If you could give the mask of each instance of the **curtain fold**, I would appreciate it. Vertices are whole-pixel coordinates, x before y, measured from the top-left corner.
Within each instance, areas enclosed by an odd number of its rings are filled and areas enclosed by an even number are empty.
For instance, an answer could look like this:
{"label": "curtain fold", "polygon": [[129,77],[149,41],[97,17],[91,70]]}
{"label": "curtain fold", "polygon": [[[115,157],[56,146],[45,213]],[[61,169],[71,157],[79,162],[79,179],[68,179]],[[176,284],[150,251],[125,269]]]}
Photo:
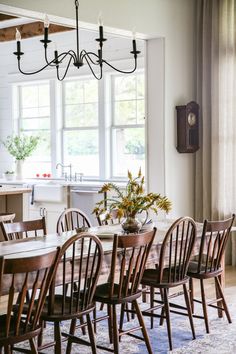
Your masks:
{"label": "curtain fold", "polygon": [[229,216],[236,211],[236,0],[197,0],[197,102],[199,103],[201,112],[201,147],[196,154],[195,167],[195,217],[197,221],[202,221],[206,218],[214,220],[221,219]]}

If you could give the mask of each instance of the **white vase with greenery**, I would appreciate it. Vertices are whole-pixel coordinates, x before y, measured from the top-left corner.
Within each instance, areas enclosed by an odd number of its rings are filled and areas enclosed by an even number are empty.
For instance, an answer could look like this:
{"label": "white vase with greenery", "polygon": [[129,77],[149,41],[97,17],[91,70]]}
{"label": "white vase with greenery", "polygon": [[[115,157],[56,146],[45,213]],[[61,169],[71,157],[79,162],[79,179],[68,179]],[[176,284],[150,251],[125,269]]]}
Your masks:
{"label": "white vase with greenery", "polygon": [[40,138],[39,136],[29,136],[22,134],[20,135],[16,135],[8,136],[6,140],[2,142],[4,143],[3,144],[10,154],[11,155],[16,159],[16,167],[17,179],[22,179],[22,165],[25,159],[30,156],[37,147],[39,142]]}

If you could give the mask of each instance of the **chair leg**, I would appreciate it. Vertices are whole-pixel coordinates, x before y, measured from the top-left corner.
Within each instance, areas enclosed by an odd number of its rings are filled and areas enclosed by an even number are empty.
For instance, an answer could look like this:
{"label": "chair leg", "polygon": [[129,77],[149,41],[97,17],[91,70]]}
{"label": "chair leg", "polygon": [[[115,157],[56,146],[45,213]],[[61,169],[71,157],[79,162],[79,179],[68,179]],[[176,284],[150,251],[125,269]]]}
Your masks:
{"label": "chair leg", "polygon": [[[129,322],[130,320],[130,313],[128,312],[126,312],[127,321]],[[129,306],[127,302],[125,305],[125,309],[129,310]]]}
{"label": "chair leg", "polygon": [[29,341],[30,345],[31,353],[34,354],[38,354],[37,345],[36,347],[35,341],[32,337]]}
{"label": "chair leg", "polygon": [[145,290],[143,290],[147,287],[144,285],[142,285],[142,302],[145,303],[147,302],[147,294]]}
{"label": "chair leg", "polygon": [[38,347],[41,347],[43,342],[43,334],[44,322],[45,321],[41,320],[40,321],[41,330],[38,336],[38,340],[37,338],[38,343]]}
{"label": "chair leg", "polygon": [[184,295],[187,309],[188,313],[188,315],[189,319],[192,332],[193,339],[196,339],[195,331],[194,326],[192,312],[191,304],[190,303],[189,296],[186,284],[183,284]]}
{"label": "chair leg", "polygon": [[161,327],[162,326],[164,322],[164,317],[165,313],[164,302],[163,291],[160,287],[159,291],[160,290],[161,299],[163,302],[163,306],[161,310],[161,315],[159,323]]}
{"label": "chair leg", "polygon": [[205,293],[203,279],[200,279],[201,292],[202,304],[203,311],[205,324],[207,334],[208,332],[209,334],[209,325],[208,320],[207,307]]}
{"label": "chair leg", "polygon": [[112,305],[112,316],[113,332],[113,338],[114,352],[115,354],[119,354],[119,333],[117,323],[116,306],[114,305]]}
{"label": "chair leg", "polygon": [[[217,278],[218,277],[215,277],[215,279],[214,277],[215,285],[216,299],[222,298],[221,297],[218,287]],[[222,309],[218,309],[218,317],[221,318],[223,317],[223,313]],[[217,306],[221,308],[223,308],[223,304],[221,299],[220,301],[217,301]],[[221,284],[221,276],[219,276],[219,280]]]}
{"label": "chair leg", "polygon": [[[86,335],[86,329],[84,325],[83,327],[81,327],[82,334],[85,335]],[[81,316],[80,321],[81,325],[85,324],[84,323],[84,318],[82,317]]]}
{"label": "chair leg", "polygon": [[135,308],[139,323],[142,328],[142,332],[145,342],[147,349],[149,354],[153,354],[153,353],[149,338],[145,325],[142,314],[139,307],[137,300],[133,300],[134,308]]}
{"label": "chair leg", "polygon": [[111,305],[107,304],[108,320],[108,326],[109,338],[111,345],[113,342],[113,323],[112,319],[113,315],[112,317]]}
{"label": "chair leg", "polygon": [[61,342],[61,335],[60,326],[60,322],[55,322],[54,325],[54,331],[55,347],[55,354],[60,354],[62,353]]}
{"label": "chair leg", "polygon": [[[119,330],[121,331],[123,329],[124,317],[125,308],[125,304],[123,303],[121,306],[120,319]],[[119,339],[121,340],[121,336]]]}
{"label": "chair leg", "polygon": [[[154,287],[150,286],[150,307],[152,308],[154,307],[154,303],[155,289]],[[151,329],[153,329],[154,325],[154,317],[152,316],[151,315],[150,320]],[[150,312],[153,313],[153,311]]]}
{"label": "chair leg", "polygon": [[95,339],[93,326],[91,321],[90,314],[87,314],[86,316],[87,320],[88,332],[91,345],[92,350],[92,354],[96,354],[97,353]]}
{"label": "chair leg", "polygon": [[192,312],[193,314],[194,312],[194,289],[193,278],[190,277],[189,280],[189,287],[190,293],[189,291],[190,301]]}
{"label": "chair leg", "polygon": [[163,290],[164,308],[166,316],[167,328],[169,344],[170,351],[171,350],[173,349],[172,342],[171,326],[170,321],[170,311],[169,304],[168,293],[168,289],[164,288]]}
{"label": "chair leg", "polygon": [[97,328],[96,317],[97,319],[96,310],[96,305],[95,303],[95,307],[93,311],[93,316],[94,320],[95,320],[93,325],[94,327],[94,332],[96,333],[97,332]]}
{"label": "chair leg", "polygon": [[227,303],[226,303],[222,287],[220,281],[218,277],[216,277],[216,280],[220,296],[221,296],[224,310],[229,323],[232,323],[231,317],[228,309]]}
{"label": "chair leg", "polygon": [[[69,334],[74,335],[76,327],[76,319],[72,319],[71,322],[69,333]],[[72,342],[70,338],[68,338],[68,340],[66,350],[66,354],[70,354],[71,352],[72,346]]]}

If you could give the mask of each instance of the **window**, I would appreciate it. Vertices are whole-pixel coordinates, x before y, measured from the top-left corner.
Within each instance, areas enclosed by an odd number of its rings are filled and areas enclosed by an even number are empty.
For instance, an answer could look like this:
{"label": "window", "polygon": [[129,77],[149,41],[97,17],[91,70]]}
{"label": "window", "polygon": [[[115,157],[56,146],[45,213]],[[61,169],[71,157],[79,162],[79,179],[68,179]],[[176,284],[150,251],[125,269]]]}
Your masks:
{"label": "window", "polygon": [[140,166],[144,174],[145,171],[145,129],[144,125],[145,113],[144,88],[144,73],[138,73],[138,74],[127,76],[122,75],[118,76],[114,76],[112,84],[113,88],[112,103],[113,108],[112,123],[112,177],[126,177],[128,169],[136,175]]}
{"label": "window", "polygon": [[27,159],[24,165],[25,177],[35,177],[36,173],[57,173],[61,176],[61,171],[55,171],[56,162],[61,162],[65,165],[72,164],[73,168],[73,173],[78,172],[83,173],[86,177],[97,178],[126,178],[128,168],[136,175],[140,166],[145,174],[145,131],[144,116],[145,112],[144,85],[144,73],[140,71],[131,75],[107,75],[105,81],[98,81],[91,77],[87,76],[66,79],[62,83],[58,83],[54,80],[17,85],[18,99],[14,100],[19,113],[19,130],[26,134],[32,134],[41,135],[41,144],[31,157]]}
{"label": "window", "polygon": [[50,89],[49,82],[45,82],[45,83],[25,85],[19,86],[19,130],[26,135],[39,135],[41,138],[39,146],[34,152],[24,163],[24,176],[35,176],[36,173],[51,172],[51,146],[50,129],[51,125],[50,112]]}
{"label": "window", "polygon": [[98,127],[98,84],[97,80],[91,79],[75,80],[63,82],[64,96],[64,111],[63,134],[63,160],[66,164],[71,163],[76,171],[82,172],[87,176],[99,176],[99,143],[98,138],[99,134]]}

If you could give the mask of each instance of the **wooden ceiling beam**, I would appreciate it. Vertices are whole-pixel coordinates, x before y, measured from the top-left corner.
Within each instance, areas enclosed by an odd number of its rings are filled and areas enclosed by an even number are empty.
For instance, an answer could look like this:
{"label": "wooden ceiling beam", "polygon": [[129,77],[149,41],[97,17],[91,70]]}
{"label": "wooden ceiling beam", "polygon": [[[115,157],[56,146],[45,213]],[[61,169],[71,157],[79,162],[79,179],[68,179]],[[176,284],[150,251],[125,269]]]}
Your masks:
{"label": "wooden ceiling beam", "polygon": [[0,14],[0,21],[12,20],[13,19],[17,18],[17,17],[1,13]]}
{"label": "wooden ceiling beam", "polygon": [[[35,22],[21,25],[17,26],[17,27],[21,34],[21,38],[23,39],[30,38],[37,36],[42,36],[44,32],[44,25],[43,23],[38,21],[39,22]],[[12,41],[15,40],[16,27],[10,27],[6,28],[0,29],[0,42]],[[73,30],[73,28],[62,26],[60,25],[50,24],[49,31],[49,35],[55,33],[69,31]]]}

